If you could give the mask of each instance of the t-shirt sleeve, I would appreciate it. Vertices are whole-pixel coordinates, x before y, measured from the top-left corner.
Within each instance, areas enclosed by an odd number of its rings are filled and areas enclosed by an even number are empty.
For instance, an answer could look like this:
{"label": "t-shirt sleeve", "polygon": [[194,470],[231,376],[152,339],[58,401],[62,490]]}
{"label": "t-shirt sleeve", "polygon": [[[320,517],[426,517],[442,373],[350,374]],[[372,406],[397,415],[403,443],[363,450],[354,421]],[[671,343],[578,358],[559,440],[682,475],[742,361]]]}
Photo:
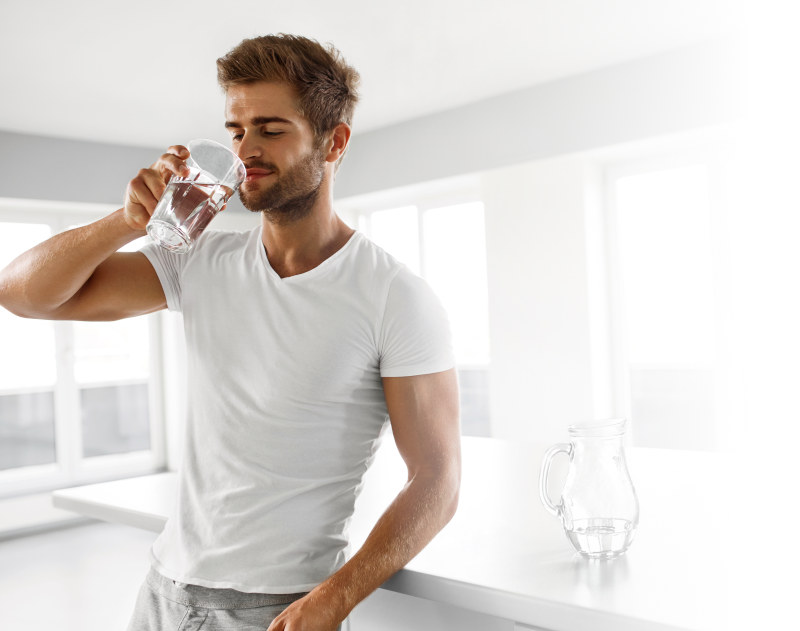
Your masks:
{"label": "t-shirt sleeve", "polygon": [[167,300],[168,310],[180,312],[182,308],[181,275],[189,255],[169,251],[154,243],[150,243],[142,247],[139,251],[145,255],[153,266],[159,278]]}
{"label": "t-shirt sleeve", "polygon": [[449,321],[441,302],[425,281],[404,267],[394,278],[389,288],[380,336],[380,373],[382,377],[399,377],[435,373],[453,368],[455,364]]}

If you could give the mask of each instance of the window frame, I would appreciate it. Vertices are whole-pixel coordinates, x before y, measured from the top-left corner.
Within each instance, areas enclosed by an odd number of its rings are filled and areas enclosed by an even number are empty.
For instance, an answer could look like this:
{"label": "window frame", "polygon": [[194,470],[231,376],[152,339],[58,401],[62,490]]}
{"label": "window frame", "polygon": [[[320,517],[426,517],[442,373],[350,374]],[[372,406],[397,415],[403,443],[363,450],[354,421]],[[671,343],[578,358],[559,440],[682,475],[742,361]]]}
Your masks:
{"label": "window frame", "polygon": [[[82,456],[82,426],[79,397],[80,391],[73,374],[73,326],[71,321],[53,321],[55,341],[56,381],[54,388],[55,408],[55,439],[56,459],[54,463],[26,466],[0,471],[0,499],[53,490],[65,487],[141,475],[166,470],[166,452],[162,358],[163,353],[162,314],[151,314],[147,317],[150,347],[148,393],[150,430],[150,449],[120,454],[86,457]],[[5,223],[43,224],[49,226],[53,235],[63,232],[71,226],[88,223],[104,216],[117,208],[108,204],[82,203],[5,198],[0,198],[0,226]]]}

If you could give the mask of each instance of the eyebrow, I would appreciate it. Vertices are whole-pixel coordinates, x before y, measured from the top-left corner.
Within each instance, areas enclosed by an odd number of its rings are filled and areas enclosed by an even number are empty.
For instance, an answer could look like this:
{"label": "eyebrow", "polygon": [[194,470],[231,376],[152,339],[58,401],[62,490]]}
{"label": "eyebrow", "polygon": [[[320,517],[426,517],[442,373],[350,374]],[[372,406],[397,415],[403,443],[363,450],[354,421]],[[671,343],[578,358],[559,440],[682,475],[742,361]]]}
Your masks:
{"label": "eyebrow", "polygon": [[[250,120],[250,124],[256,126],[271,123],[279,123],[292,124],[291,120],[275,116],[270,117],[256,117]],[[242,128],[242,124],[236,121],[225,121],[225,128]]]}

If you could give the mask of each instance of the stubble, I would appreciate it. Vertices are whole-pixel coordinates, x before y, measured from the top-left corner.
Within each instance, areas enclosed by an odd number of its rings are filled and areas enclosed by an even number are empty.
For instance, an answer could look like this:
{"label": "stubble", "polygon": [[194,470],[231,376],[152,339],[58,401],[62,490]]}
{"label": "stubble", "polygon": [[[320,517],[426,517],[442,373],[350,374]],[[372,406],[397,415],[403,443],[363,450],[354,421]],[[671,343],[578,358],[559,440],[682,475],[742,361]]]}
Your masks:
{"label": "stubble", "polygon": [[310,214],[316,200],[319,195],[325,170],[325,161],[320,150],[313,150],[298,163],[281,174],[274,165],[266,163],[250,163],[248,167],[269,169],[277,172],[278,176],[277,181],[264,191],[249,191],[239,188],[239,196],[245,208],[253,212],[262,212],[269,221],[275,224],[284,225],[300,220]]}

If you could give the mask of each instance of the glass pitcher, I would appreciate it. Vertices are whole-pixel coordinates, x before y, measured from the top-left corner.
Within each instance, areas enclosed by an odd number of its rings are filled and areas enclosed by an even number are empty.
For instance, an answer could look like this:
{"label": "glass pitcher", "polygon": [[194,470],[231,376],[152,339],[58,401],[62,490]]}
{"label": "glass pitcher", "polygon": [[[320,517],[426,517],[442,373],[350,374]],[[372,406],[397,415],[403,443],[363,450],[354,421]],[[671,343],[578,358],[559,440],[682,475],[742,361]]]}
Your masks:
{"label": "glass pitcher", "polygon": [[[579,553],[590,558],[612,558],[623,554],[631,544],[638,524],[639,510],[637,496],[626,465],[624,440],[627,424],[626,419],[612,419],[572,425],[568,429],[572,442],[555,444],[547,450],[542,463],[539,482],[540,497],[546,509],[561,520],[568,539]],[[569,456],[569,468],[560,501],[556,504],[551,501],[547,491],[549,471],[554,456],[563,452]]]}

